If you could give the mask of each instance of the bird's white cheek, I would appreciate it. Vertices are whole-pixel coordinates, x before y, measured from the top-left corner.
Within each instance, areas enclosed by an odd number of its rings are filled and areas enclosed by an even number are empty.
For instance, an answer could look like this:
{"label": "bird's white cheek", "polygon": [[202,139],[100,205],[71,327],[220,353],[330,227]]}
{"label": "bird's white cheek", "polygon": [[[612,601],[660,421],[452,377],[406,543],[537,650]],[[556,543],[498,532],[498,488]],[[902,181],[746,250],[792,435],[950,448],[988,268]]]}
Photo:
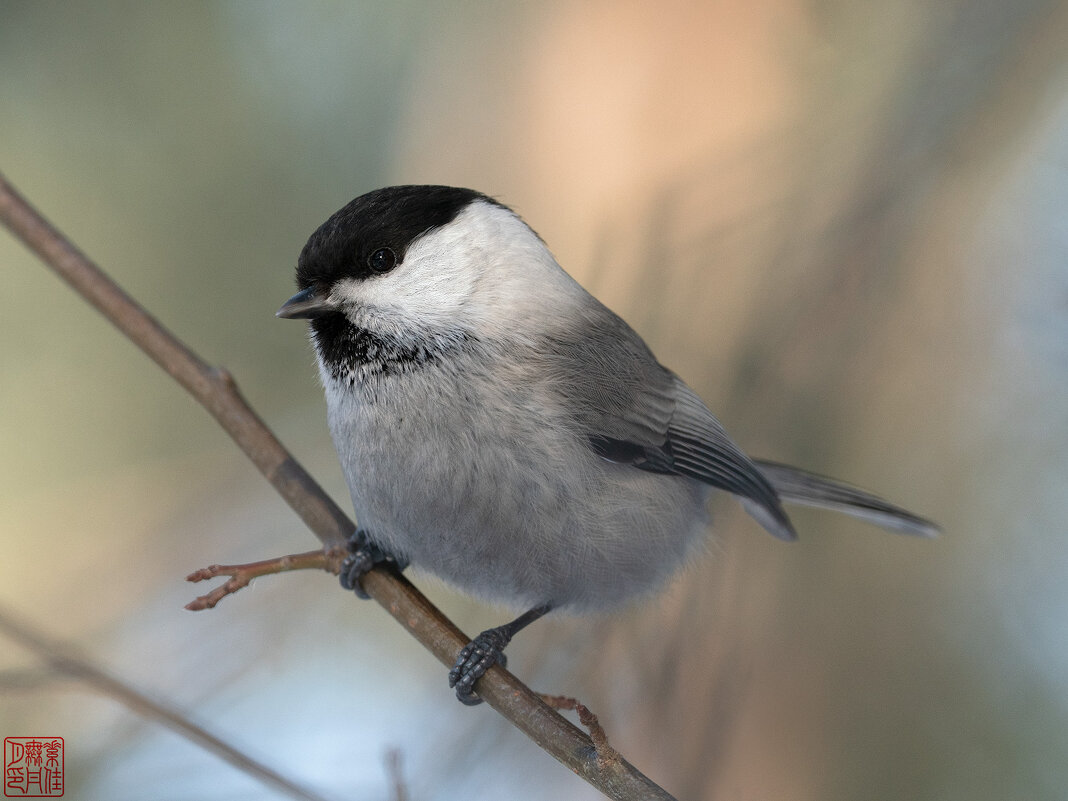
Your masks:
{"label": "bird's white cheek", "polygon": [[407,258],[403,265],[388,275],[372,277],[350,295],[350,304],[394,317],[432,326],[455,324],[459,321],[472,290],[471,275],[449,269],[443,265],[409,264]]}

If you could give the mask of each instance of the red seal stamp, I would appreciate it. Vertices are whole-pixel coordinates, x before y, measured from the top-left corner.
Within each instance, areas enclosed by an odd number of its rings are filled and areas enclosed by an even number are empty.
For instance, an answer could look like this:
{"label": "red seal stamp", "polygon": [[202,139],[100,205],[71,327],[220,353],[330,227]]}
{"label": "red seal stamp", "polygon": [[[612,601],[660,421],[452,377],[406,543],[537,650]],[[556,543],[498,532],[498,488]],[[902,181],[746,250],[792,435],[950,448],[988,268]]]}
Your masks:
{"label": "red seal stamp", "polygon": [[11,798],[38,798],[61,797],[64,792],[64,739],[59,737],[9,737],[4,739],[4,796]]}

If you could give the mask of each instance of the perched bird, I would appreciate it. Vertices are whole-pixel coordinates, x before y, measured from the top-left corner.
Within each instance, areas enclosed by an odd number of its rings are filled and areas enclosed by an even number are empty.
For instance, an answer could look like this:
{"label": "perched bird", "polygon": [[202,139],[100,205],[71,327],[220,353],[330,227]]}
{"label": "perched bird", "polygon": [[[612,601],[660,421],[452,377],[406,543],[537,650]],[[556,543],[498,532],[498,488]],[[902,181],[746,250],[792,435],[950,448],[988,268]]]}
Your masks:
{"label": "perched bird", "polygon": [[475,596],[528,610],[514,621],[482,633],[460,653],[449,679],[461,701],[478,703],[472,685],[494,664],[516,632],[552,609],[584,611],[613,607],[656,590],[686,562],[707,535],[709,497],[715,489],[733,493],[764,528],[783,541],[797,537],[783,502],[831,508],[897,531],[930,537],[935,525],[858,489],[787,466],[748,458],[689,386],[659,363],[640,336],[562,270],[541,238],[514,211],[476,190],[439,186],[396,186],[369,192],[348,203],[313,233],[298,258],[297,293],[276,312],[280,318],[308,318],[328,408],[328,422],[359,521],[341,583],[359,592],[359,576],[378,562],[410,563]]}

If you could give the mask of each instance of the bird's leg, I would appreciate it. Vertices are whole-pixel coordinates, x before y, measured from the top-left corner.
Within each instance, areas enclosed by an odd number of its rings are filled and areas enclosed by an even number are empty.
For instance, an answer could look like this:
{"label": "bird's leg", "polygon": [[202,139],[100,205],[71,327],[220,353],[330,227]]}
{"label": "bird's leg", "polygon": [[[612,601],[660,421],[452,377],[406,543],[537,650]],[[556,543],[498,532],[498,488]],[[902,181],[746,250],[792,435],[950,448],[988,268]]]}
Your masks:
{"label": "bird's leg", "polygon": [[552,606],[547,604],[532,608],[514,620],[501,626],[484,631],[461,650],[449,675],[449,686],[455,689],[458,700],[467,705],[476,705],[482,702],[473,691],[473,684],[495,664],[506,665],[507,661],[503,651],[515,634],[550,611]]}
{"label": "bird's leg", "polygon": [[407,566],[407,560],[400,559],[385,551],[372,541],[365,530],[358,528],[348,537],[349,555],[344,559],[340,567],[339,578],[342,587],[353,592],[362,599],[370,599],[359,583],[359,579],[366,573],[379,564],[386,563],[395,566],[398,571],[403,571]]}

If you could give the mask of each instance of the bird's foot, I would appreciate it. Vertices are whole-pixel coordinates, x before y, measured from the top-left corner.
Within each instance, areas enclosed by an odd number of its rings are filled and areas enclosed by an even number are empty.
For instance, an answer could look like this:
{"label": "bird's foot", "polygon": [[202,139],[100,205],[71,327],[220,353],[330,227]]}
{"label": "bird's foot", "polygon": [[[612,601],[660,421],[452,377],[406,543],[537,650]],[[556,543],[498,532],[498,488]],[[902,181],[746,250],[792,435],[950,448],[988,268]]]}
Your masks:
{"label": "bird's foot", "polygon": [[402,572],[407,565],[407,561],[399,559],[382,549],[370,539],[366,531],[358,528],[349,536],[348,543],[349,554],[340,565],[339,582],[344,589],[354,591],[357,596],[363,599],[369,599],[369,595],[364,591],[360,583],[360,578],[376,566],[384,563],[392,565]]}
{"label": "bird's foot", "polygon": [[452,669],[449,673],[449,686],[455,689],[457,699],[466,705],[473,706],[483,702],[473,691],[473,685],[480,678],[496,663],[506,668],[507,659],[503,651],[511,639],[511,633],[504,631],[508,626],[501,626],[481,633],[461,650]]}
{"label": "bird's foot", "polygon": [[484,631],[477,636],[460,651],[453,667],[449,673],[449,686],[455,689],[458,700],[469,706],[480,704],[482,700],[473,691],[474,684],[492,667],[497,664],[503,667],[507,666],[507,658],[503,652],[517,632],[547,613],[552,608],[551,604],[545,604],[531,609],[516,619],[501,626]]}

